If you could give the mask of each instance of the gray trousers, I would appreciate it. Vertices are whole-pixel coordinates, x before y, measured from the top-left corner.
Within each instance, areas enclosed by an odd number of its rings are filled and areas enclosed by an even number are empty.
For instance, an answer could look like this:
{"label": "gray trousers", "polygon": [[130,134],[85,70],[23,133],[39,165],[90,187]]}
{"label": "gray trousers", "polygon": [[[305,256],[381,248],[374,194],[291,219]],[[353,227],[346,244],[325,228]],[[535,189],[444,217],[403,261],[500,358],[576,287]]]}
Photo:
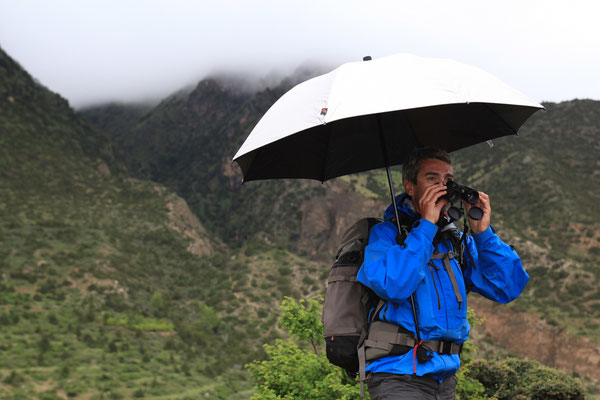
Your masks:
{"label": "gray trousers", "polygon": [[368,391],[372,400],[455,400],[455,388],[457,380],[455,376],[445,378],[441,384],[436,380],[428,376],[423,376],[403,375],[384,373],[376,373],[371,375],[368,381]]}

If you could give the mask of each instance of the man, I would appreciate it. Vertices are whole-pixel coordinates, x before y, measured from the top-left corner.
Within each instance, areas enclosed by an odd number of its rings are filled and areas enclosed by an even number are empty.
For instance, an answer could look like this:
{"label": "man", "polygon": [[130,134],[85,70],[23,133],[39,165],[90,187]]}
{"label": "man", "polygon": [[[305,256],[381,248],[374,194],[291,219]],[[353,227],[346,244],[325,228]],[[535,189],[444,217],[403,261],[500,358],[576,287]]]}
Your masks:
{"label": "man", "polygon": [[[478,203],[472,205],[463,201],[468,211],[472,206],[480,207],[484,214],[480,220],[467,219],[472,236],[467,236],[463,257],[442,258],[441,253],[458,252],[456,239],[453,244],[445,232],[451,223],[444,212],[448,207],[446,183],[454,178],[451,160],[446,152],[434,149],[420,149],[413,153],[403,167],[403,181],[406,192],[396,198],[400,219],[410,223],[411,228],[402,244],[397,243],[398,231],[394,219],[393,204],[384,213],[385,221],[372,228],[363,263],[357,275],[358,281],[373,290],[385,303],[379,310],[374,319],[400,326],[398,330],[417,338],[415,324],[419,327],[419,336],[422,341],[443,342],[444,351],[431,351],[426,347],[399,346],[403,351],[371,360],[365,369],[370,375],[368,387],[372,399],[454,399],[456,380],[454,376],[460,365],[459,346],[468,338],[470,327],[467,320],[466,287],[496,302],[507,303],[519,296],[529,279],[516,252],[496,235],[490,224],[491,208],[488,195],[480,191]],[[414,298],[415,312],[411,303],[411,294]],[[461,269],[458,260],[465,260]]]}

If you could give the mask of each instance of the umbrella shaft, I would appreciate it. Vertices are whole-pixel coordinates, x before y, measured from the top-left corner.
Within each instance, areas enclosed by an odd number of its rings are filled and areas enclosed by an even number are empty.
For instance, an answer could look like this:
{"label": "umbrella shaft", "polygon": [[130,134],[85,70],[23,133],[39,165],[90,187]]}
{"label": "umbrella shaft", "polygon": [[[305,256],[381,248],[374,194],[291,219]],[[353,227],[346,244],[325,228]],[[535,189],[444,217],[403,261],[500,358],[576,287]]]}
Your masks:
{"label": "umbrella shaft", "polygon": [[383,157],[386,168],[388,183],[390,191],[391,199],[393,206],[397,225],[399,234],[401,233],[400,226],[400,222],[398,212],[396,205],[395,195],[390,168],[390,164],[385,141],[381,119],[380,115],[377,113],[376,117],[378,128],[379,138]]}
{"label": "umbrella shaft", "polygon": [[394,206],[394,211],[397,224],[398,232],[401,233],[400,228],[400,224],[399,215],[398,213],[396,201],[394,188],[392,180],[391,171],[390,167],[386,165],[386,169],[391,198],[392,203]]}
{"label": "umbrella shaft", "polygon": [[[388,179],[388,183],[389,187],[397,225],[398,233],[401,234],[401,228],[396,201],[391,172],[389,164],[386,169]],[[414,298],[414,297],[411,293],[410,299],[415,325],[416,334],[418,342],[420,342],[420,336],[418,320]],[[385,155],[385,147],[383,150]]]}

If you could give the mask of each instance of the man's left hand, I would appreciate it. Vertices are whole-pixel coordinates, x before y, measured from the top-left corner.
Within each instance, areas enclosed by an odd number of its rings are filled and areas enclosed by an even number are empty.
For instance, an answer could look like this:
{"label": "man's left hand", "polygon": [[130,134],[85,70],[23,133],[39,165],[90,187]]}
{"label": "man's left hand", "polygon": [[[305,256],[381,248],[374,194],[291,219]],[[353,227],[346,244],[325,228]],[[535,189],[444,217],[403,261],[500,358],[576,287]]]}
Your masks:
{"label": "man's left hand", "polygon": [[490,203],[489,196],[483,192],[479,192],[479,201],[473,205],[469,204],[463,200],[463,202],[466,206],[468,212],[472,206],[476,206],[480,208],[483,212],[483,217],[479,220],[474,220],[467,216],[471,231],[475,234],[481,233],[487,229],[490,225],[491,209]]}

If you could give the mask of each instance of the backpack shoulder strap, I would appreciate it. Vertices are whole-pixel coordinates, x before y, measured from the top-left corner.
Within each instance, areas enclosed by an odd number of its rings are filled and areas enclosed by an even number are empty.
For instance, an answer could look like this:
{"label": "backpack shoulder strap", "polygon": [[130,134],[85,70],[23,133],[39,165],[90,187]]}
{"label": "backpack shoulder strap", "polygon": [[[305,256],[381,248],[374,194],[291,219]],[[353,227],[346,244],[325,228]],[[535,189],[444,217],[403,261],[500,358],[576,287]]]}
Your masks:
{"label": "backpack shoulder strap", "polygon": [[363,218],[357,221],[349,228],[345,232],[342,236],[338,250],[335,258],[337,263],[341,255],[354,251],[362,251],[368,242],[371,229],[375,225],[383,221],[382,219],[369,217],[367,218]]}
{"label": "backpack shoulder strap", "polygon": [[[400,231],[396,237],[396,244],[403,244],[411,229],[413,224],[414,224],[415,220],[407,216],[403,218],[401,215],[400,220]],[[396,218],[391,218],[393,219],[384,220],[393,223],[395,229],[397,229]]]}

